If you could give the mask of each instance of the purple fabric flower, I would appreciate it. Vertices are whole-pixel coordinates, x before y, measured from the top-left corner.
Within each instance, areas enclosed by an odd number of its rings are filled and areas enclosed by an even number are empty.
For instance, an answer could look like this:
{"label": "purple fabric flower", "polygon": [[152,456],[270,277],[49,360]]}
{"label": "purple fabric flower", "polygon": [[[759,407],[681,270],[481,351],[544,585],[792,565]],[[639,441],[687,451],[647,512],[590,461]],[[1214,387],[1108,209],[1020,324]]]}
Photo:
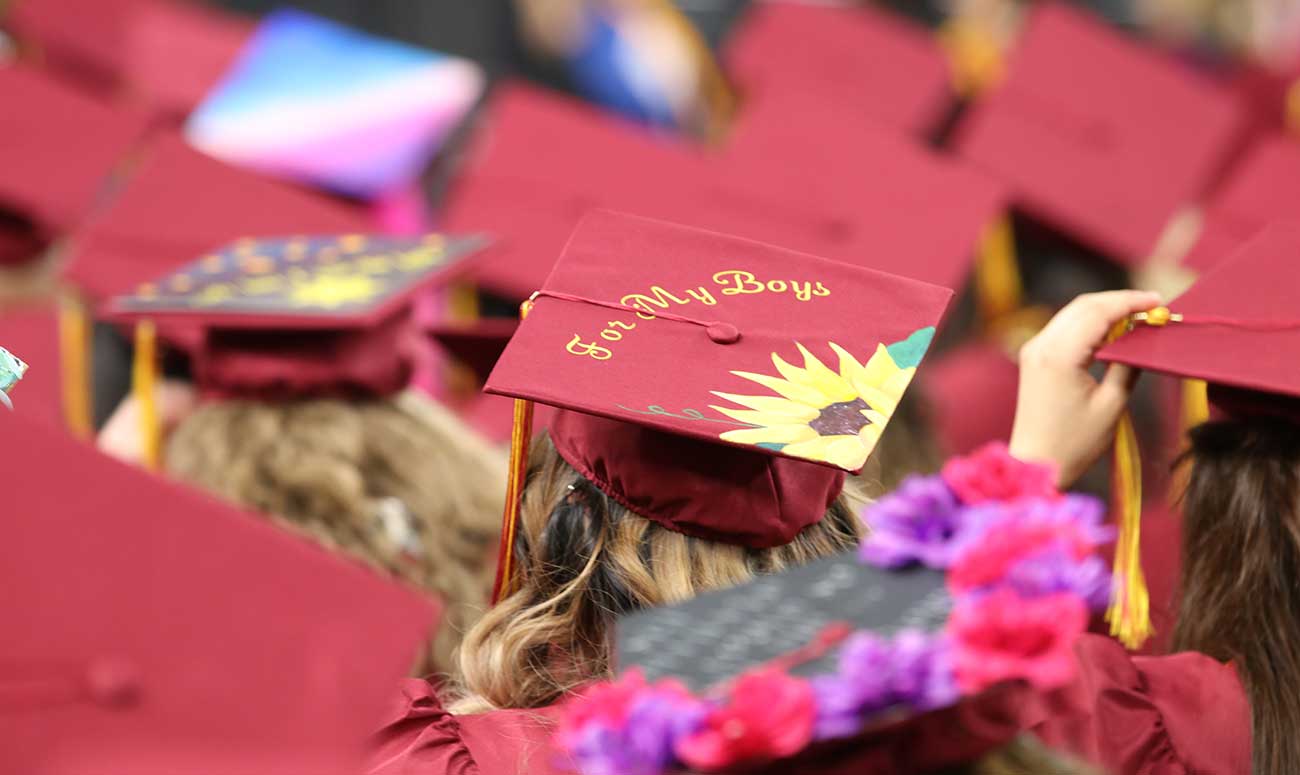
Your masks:
{"label": "purple fabric flower", "polygon": [[864,511],[863,518],[872,532],[862,545],[859,555],[866,563],[894,569],[917,562],[933,568],[946,568],[951,562],[955,548],[961,542],[967,526],[963,510],[952,491],[940,476],[909,476],[895,492],[882,498]]}
{"label": "purple fabric flower", "polygon": [[656,775],[670,768],[675,760],[673,751],[676,741],[698,730],[707,716],[707,705],[688,696],[668,691],[649,689],[631,701],[624,723],[617,725],[604,721],[589,721],[572,742],[568,752],[581,775]]}
{"label": "purple fabric flower", "polygon": [[1009,568],[1004,581],[1023,596],[1034,597],[1062,592],[1068,592],[1082,597],[1090,609],[1096,611],[1104,609],[1109,603],[1112,586],[1112,577],[1105,561],[1094,554],[1079,559],[1066,546],[1052,546],[1022,559]]}
{"label": "purple fabric flower", "polygon": [[847,642],[840,653],[838,669],[836,674],[814,678],[812,682],[818,710],[814,736],[819,740],[850,736],[859,732],[872,716],[894,707],[904,707],[918,711],[948,706],[959,697],[946,639],[910,629],[889,640],[870,633],[859,633]]}

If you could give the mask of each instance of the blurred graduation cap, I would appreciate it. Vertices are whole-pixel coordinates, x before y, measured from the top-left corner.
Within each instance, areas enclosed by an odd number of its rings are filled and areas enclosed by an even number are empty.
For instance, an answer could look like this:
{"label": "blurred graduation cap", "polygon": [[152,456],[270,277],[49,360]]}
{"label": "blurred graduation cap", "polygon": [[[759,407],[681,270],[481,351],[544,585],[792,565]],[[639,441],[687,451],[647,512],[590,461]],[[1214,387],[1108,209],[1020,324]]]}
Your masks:
{"label": "blurred graduation cap", "polygon": [[[202,395],[274,401],[313,397],[361,398],[390,395],[408,387],[420,338],[411,306],[418,293],[447,284],[465,273],[488,241],[482,237],[446,237],[436,234],[416,238],[372,237],[361,235],[240,240],[112,300],[107,312],[112,320],[138,323],[135,391],[143,408],[151,405],[154,329],[164,332],[176,325],[199,331],[190,350],[192,376]],[[159,431],[148,407],[142,410],[148,462],[158,463]]]}
{"label": "blurred graduation cap", "polygon": [[[801,112],[801,103],[809,100],[843,109],[849,116],[868,118],[892,130],[921,135],[932,133],[946,116],[951,99],[949,63],[937,40],[921,27],[889,11],[859,6],[836,6],[797,2],[766,2],[753,4],[726,43],[723,56],[730,75],[740,91],[742,117],[749,99],[775,100],[790,122],[815,128]],[[796,102],[785,104],[785,97],[799,98]],[[817,143],[810,136],[804,142]]]}
{"label": "blurred graduation cap", "polygon": [[205,495],[121,464],[18,413],[0,411],[0,434],[11,451],[0,470],[6,501],[6,539],[0,549],[0,574],[6,590],[0,609],[7,620],[20,623],[0,643],[1,744],[11,771],[34,773],[130,772],[144,774],[356,773],[365,740],[380,721],[389,693],[412,664],[438,617],[432,602]]}
{"label": "blurred graduation cap", "polygon": [[[934,153],[919,144],[853,114],[839,105],[823,102],[815,96],[791,94],[776,100],[755,98],[735,124],[723,154],[727,180],[741,190],[767,191],[790,211],[802,211],[836,238],[826,257],[957,289],[964,288],[973,266],[982,272],[999,263],[1007,282],[1018,287],[1008,222],[1003,217],[1010,198],[1006,186],[970,165]],[[1015,302],[1000,302],[1000,306],[1015,307]]]}
{"label": "blurred graduation cap", "polygon": [[103,94],[112,93],[147,107],[173,120],[189,112],[232,64],[254,25],[240,16],[195,3],[166,0],[14,0],[7,19],[22,43],[34,48],[36,58],[51,69]]}
{"label": "blurred graduation cap", "polygon": [[0,68],[0,102],[8,106],[0,116],[0,196],[0,210],[11,216],[1,228],[14,239],[21,237],[24,224],[30,227],[32,242],[44,242],[72,228],[88,214],[115,170],[125,161],[147,133],[148,117],[132,110],[113,107],[61,83],[48,74],[28,66],[15,64]]}
{"label": "blurred graduation cap", "polygon": [[[596,212],[583,219],[487,382],[486,392],[518,398],[507,509],[515,510],[527,465],[528,401],[558,408],[548,431],[559,454],[605,493],[634,512],[677,532],[749,547],[780,546],[821,518],[842,487],[845,472],[862,468],[925,353],[953,294],[946,289],[725,235],[609,212]],[[498,588],[509,584],[514,511],[507,511]]]}
{"label": "blurred graduation cap", "polygon": [[1300,220],[1275,222],[1200,277],[1191,289],[1164,308],[1140,315],[1132,330],[1098,352],[1099,359],[1208,383],[1210,403],[1232,417],[1273,416],[1300,418],[1300,340],[1296,301],[1300,288],[1294,266],[1300,247]]}
{"label": "blurred graduation cap", "polygon": [[127,292],[206,253],[250,234],[355,234],[368,232],[369,221],[362,210],[336,200],[282,184],[230,166],[189,147],[177,136],[164,134],[151,144],[133,173],[103,210],[75,233],[65,277],[94,300]]}
{"label": "blurred graduation cap", "polygon": [[1195,270],[1206,270],[1231,253],[1273,220],[1300,217],[1300,145],[1293,138],[1271,136],[1260,140],[1232,170],[1200,212],[1201,230],[1195,243],[1181,263]]}
{"label": "blurred graduation cap", "polygon": [[1058,1],[1034,5],[1007,65],[1005,78],[974,105],[958,130],[955,146],[959,154],[1004,180],[1012,189],[1018,205],[1028,214],[1126,266],[1138,266],[1148,258],[1173,216],[1205,194],[1234,148],[1245,125],[1239,104],[1224,90],[1157,52],[1147,50],[1087,14]]}
{"label": "blurred graduation cap", "polygon": [[437,150],[481,95],[485,76],[471,61],[380,38],[295,9],[280,9],[265,17],[227,76],[188,119],[185,136],[199,148],[235,164],[321,186],[353,196],[371,198],[415,182]]}
{"label": "blurred graduation cap", "polygon": [[924,397],[931,422],[943,450],[950,454],[966,454],[988,443],[1010,438],[1014,418],[1019,377],[1018,366],[1007,350],[995,342],[978,340],[965,343],[934,357],[919,380],[918,388]]}

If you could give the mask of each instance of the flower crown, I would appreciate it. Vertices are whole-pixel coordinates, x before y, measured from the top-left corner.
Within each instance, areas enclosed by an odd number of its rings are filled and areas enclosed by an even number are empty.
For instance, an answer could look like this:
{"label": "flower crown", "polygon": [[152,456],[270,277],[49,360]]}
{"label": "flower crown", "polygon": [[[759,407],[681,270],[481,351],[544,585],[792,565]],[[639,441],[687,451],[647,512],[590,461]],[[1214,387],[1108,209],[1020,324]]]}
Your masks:
{"label": "flower crown", "polygon": [[865,509],[862,516],[874,531],[859,549],[862,562],[889,569],[921,565],[944,570],[953,605],[941,633],[905,630],[888,638],[863,629],[843,639],[835,671],[805,679],[788,673],[789,659],[759,666],[699,696],[673,678],[650,683],[634,668],[616,680],[592,685],[563,704],[554,744],[583,775],[652,775],[683,768],[708,771],[761,763],[794,755],[813,743],[857,735],[883,716],[940,709],[1003,681],[1022,680],[1043,691],[1065,685],[1074,675],[1073,643],[1086,629],[1090,612],[1106,608],[1112,583],[1106,563],[1093,551],[1113,537],[1103,522],[1103,506],[1093,497],[1059,494],[1051,467],[1015,460],[1001,444],[990,444],[971,455],[950,460],[939,475],[910,477],[894,492]]}

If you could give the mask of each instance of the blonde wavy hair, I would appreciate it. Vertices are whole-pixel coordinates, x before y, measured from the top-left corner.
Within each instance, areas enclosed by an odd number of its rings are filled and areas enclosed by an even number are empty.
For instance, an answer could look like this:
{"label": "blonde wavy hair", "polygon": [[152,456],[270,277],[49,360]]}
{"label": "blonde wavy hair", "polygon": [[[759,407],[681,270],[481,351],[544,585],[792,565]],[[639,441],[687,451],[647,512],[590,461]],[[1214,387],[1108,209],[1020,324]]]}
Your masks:
{"label": "blonde wavy hair", "polygon": [[[408,392],[389,399],[364,401],[316,400],[282,403],[227,401],[205,403],[182,421],[168,440],[164,465],[172,475],[245,507],[267,514],[275,521],[307,535],[331,549],[363,561],[392,576],[437,595],[447,605],[443,621],[418,672],[452,671],[454,651],[462,636],[485,609],[493,571],[505,482],[505,455],[480,438],[447,409],[420,394]],[[404,525],[405,541],[395,541],[390,523],[395,519]]]}
{"label": "blonde wavy hair", "polygon": [[460,698],[449,706],[457,714],[504,708],[538,708],[552,703],[577,686],[610,675],[609,626],[618,615],[639,608],[683,601],[708,590],[727,587],[856,546],[864,530],[847,495],[842,494],[820,522],[805,529],[789,544],[769,549],[751,549],[685,536],[628,511],[581,476],[560,457],[544,433],[534,441],[513,551],[520,588],[497,604],[467,634],[460,653]]}

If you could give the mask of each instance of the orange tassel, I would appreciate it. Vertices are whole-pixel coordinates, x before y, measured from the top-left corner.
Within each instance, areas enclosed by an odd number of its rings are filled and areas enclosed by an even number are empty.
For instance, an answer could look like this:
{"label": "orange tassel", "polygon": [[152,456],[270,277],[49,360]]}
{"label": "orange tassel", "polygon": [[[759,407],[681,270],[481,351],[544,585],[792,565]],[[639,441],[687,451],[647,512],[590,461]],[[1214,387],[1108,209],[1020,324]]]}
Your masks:
{"label": "orange tassel", "polygon": [[62,366],[61,373],[61,388],[65,421],[71,433],[78,438],[89,440],[93,434],[93,418],[90,387],[90,324],[83,305],[79,300],[69,295],[62,295],[59,304],[59,335]]}
{"label": "orange tassel", "polygon": [[975,271],[975,290],[980,316],[987,327],[1017,311],[1022,306],[1023,284],[1016,258],[1013,226],[1009,216],[1002,215],[988,226],[981,240]]}
{"label": "orange tassel", "polygon": [[142,443],[142,462],[148,470],[157,471],[161,469],[161,428],[157,404],[157,352],[156,329],[152,321],[140,321],[135,328],[135,345],[132,376],[132,393],[136,401],[139,413],[139,427]]}
{"label": "orange tassel", "polygon": [[[529,446],[532,436],[533,402],[515,398],[506,494],[496,574],[491,601],[493,605],[513,592],[514,571],[513,550],[523,491],[526,482]],[[528,301],[521,305],[520,314],[521,320],[526,317],[532,306],[532,302]]]}

